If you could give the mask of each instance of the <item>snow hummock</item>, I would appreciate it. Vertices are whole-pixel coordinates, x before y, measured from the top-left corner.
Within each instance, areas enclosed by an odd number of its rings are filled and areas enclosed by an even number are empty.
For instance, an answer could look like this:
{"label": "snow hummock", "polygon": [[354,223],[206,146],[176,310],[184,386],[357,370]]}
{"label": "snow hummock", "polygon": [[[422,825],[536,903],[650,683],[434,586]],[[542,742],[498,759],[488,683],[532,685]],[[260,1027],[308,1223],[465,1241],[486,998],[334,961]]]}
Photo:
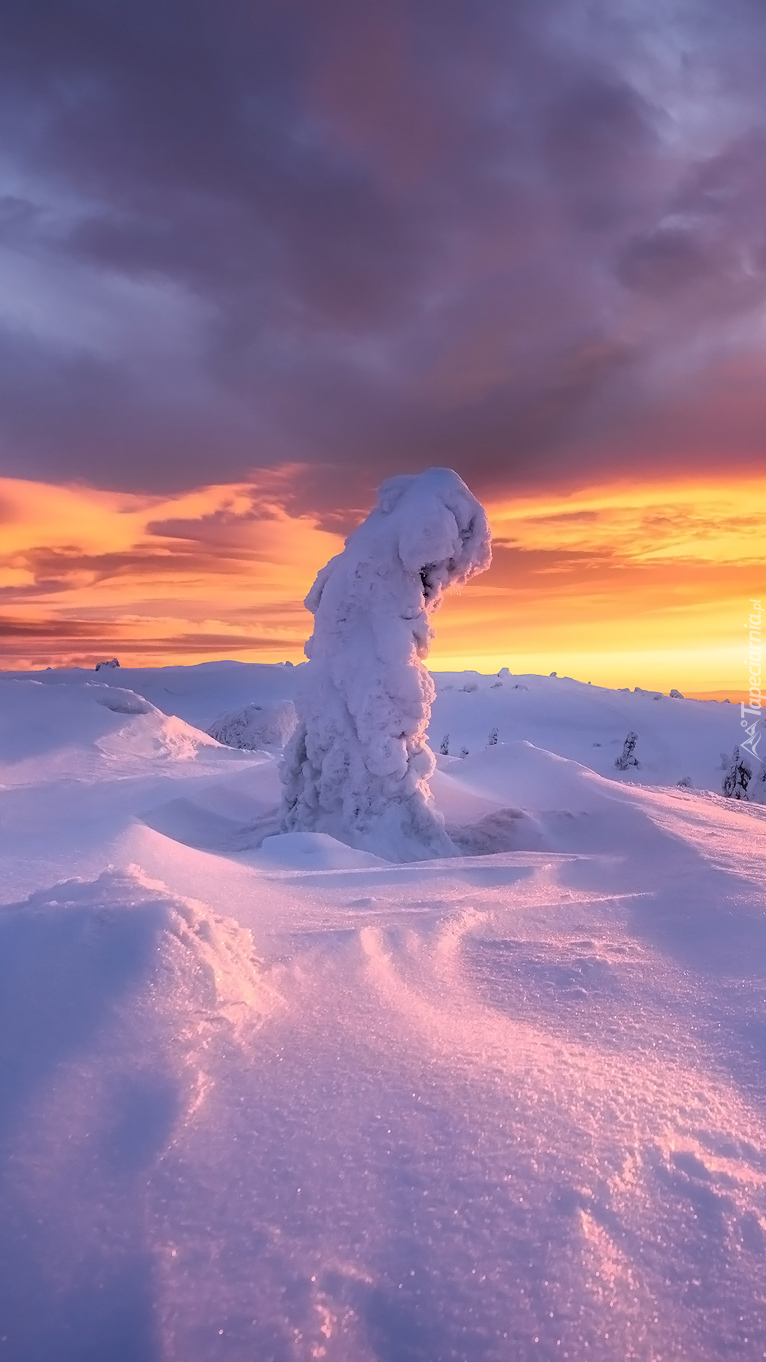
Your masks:
{"label": "snow hummock", "polygon": [[347,869],[386,864],[385,860],[370,853],[354,849],[324,833],[294,832],[267,836],[260,845],[259,862],[289,869]]}
{"label": "snow hummock", "polygon": [[287,748],[283,767],[285,830],[324,831],[367,851],[414,859],[452,850],[428,786],[436,763],[426,736],[435,690],[424,664],[431,638],[430,619],[448,587],[461,585],[490,565],[490,536],[486,513],[455,472],[437,467],[424,473],[388,479],[379,490],[377,506],[346,542],[346,548],[321,570],[305,602],[315,621],[296,695],[299,724]]}

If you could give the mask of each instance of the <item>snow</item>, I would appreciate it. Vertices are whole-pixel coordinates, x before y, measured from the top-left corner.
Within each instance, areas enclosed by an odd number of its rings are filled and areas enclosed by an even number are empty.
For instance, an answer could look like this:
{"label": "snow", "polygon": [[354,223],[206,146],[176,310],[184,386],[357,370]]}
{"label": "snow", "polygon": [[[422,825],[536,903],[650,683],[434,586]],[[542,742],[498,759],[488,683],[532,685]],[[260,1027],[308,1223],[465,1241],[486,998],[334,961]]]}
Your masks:
{"label": "snow", "polygon": [[386,865],[385,861],[371,853],[357,850],[347,846],[327,834],[321,833],[294,832],[266,837],[260,845],[258,861],[291,870],[296,868],[322,870],[358,868],[373,865]]}
{"label": "snow", "polygon": [[345,548],[321,570],[304,604],[315,616],[314,631],[305,648],[308,664],[301,669],[296,696],[299,724],[284,754],[284,829],[326,832],[365,850],[413,860],[452,850],[429,789],[436,761],[425,738],[435,689],[424,664],[431,637],[430,619],[448,586],[460,587],[491,564],[490,536],[486,513],[454,471],[434,467],[421,474],[395,477],[381,484],[375,509],[347,540]]}
{"label": "snow", "polygon": [[294,703],[290,700],[263,704],[252,702],[240,709],[218,716],[208,730],[209,734],[222,744],[238,748],[257,750],[272,748],[282,748],[297,727],[297,715]]}
{"label": "snow", "polygon": [[[228,663],[196,667],[0,675],[0,1069],[3,1214],[0,1218],[0,1354],[19,1362],[210,1362],[493,1362],[762,1359],[766,1354],[766,808],[722,795],[722,757],[740,742],[740,707],[590,687],[563,677],[436,675],[432,746],[449,731],[451,755],[439,755],[431,791],[458,854],[415,862],[385,857],[320,830],[278,831],[279,752],[224,747],[206,733],[219,715],[290,702],[307,670]],[[630,731],[641,767],[614,767]]]}

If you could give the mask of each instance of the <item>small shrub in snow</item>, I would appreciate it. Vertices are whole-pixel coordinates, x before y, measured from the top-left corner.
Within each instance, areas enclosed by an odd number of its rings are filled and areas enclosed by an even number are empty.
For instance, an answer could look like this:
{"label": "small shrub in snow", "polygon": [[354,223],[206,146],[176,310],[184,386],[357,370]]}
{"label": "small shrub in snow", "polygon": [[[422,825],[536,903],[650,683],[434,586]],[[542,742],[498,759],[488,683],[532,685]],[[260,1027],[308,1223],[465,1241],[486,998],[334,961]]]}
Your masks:
{"label": "small shrub in snow", "polygon": [[463,745],[460,752],[460,758],[466,758],[469,754],[469,749]]}
{"label": "small shrub in snow", "polygon": [[552,671],[549,676],[553,678],[557,677],[557,673],[556,671]]}
{"label": "small shrub in snow", "polygon": [[679,788],[693,788],[693,784],[691,778],[687,775],[682,778],[676,783]]}
{"label": "small shrub in snow", "polygon": [[722,784],[722,792],[724,796],[744,801],[749,801],[751,797],[748,792],[753,776],[753,770],[748,757],[742,753],[738,745],[734,750],[729,768]]}
{"label": "small shrub in snow", "polygon": [[638,768],[640,764],[634,753],[638,737],[636,733],[631,731],[627,735],[624,744],[622,753],[615,760],[615,765],[618,770],[624,771],[632,767]]}
{"label": "small shrub in snow", "polygon": [[95,671],[97,672],[103,669],[110,669],[119,668],[120,666],[118,659],[114,658],[114,659],[102,661],[96,664]]}
{"label": "small shrub in snow", "polygon": [[472,693],[478,691],[478,682],[471,681],[466,683],[460,688],[462,692],[468,693]]}
{"label": "small shrub in snow", "polygon": [[410,859],[454,850],[431,798],[429,782],[436,763],[425,736],[436,689],[424,664],[431,638],[430,618],[450,585],[460,586],[491,564],[490,535],[485,512],[456,473],[447,469],[431,469],[424,473],[390,478],[379,489],[378,505],[347,540],[345,549],[321,570],[305,602],[315,618],[313,634],[304,648],[309,661],[299,674],[296,698],[299,724],[285,751],[283,829],[326,832],[366,850]]}
{"label": "small shrub in snow", "polygon": [[684,698],[681,692],[674,688],[671,688],[669,695],[670,698]]}
{"label": "small shrub in snow", "polygon": [[487,745],[488,746],[498,745],[499,733],[497,726],[490,731],[488,738]]}
{"label": "small shrub in snow", "polygon": [[446,733],[442,739],[439,750],[441,755],[449,755],[449,733]]}
{"label": "small shrub in snow", "polygon": [[208,734],[223,745],[246,750],[259,750],[270,747],[283,747],[297,726],[297,716],[294,704],[289,701],[267,703],[252,703],[240,709],[220,715],[208,729]]}
{"label": "small shrub in snow", "polygon": [[502,688],[503,682],[497,681],[491,684],[491,689],[497,689]]}

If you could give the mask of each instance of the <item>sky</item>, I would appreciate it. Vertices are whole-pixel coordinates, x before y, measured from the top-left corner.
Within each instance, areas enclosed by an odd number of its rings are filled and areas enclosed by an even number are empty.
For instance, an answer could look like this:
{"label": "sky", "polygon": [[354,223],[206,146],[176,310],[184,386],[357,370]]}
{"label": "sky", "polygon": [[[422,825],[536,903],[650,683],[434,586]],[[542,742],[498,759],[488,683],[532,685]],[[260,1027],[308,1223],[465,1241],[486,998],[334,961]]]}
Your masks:
{"label": "sky", "polygon": [[746,687],[742,629],[763,586],[766,491],[766,13],[760,0],[558,0],[356,0],[130,0],[5,0],[0,34],[0,668],[93,664],[102,656],[155,664],[228,658],[298,661],[311,622],[301,603],[317,571],[371,506],[381,478],[438,464],[454,467],[489,508],[496,544],[494,567],[439,614],[433,665],[558,672],[599,683],[736,693]]}

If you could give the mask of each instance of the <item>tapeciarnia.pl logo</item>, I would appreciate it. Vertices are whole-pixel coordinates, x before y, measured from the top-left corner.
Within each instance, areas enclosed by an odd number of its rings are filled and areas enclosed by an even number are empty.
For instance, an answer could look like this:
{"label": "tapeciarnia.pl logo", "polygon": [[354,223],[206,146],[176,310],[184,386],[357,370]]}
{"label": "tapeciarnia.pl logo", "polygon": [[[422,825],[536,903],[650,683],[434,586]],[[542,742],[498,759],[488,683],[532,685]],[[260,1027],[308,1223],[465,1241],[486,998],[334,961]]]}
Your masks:
{"label": "tapeciarnia.pl logo", "polygon": [[[741,727],[747,730],[747,736],[740,746],[760,761],[764,761],[757,749],[763,735],[763,730],[760,726],[762,711],[761,667],[762,655],[761,622],[763,613],[760,599],[750,598],[751,613],[745,627],[749,632],[749,650],[746,662],[749,667],[749,703],[741,702]],[[747,716],[755,716],[750,721]]]}

